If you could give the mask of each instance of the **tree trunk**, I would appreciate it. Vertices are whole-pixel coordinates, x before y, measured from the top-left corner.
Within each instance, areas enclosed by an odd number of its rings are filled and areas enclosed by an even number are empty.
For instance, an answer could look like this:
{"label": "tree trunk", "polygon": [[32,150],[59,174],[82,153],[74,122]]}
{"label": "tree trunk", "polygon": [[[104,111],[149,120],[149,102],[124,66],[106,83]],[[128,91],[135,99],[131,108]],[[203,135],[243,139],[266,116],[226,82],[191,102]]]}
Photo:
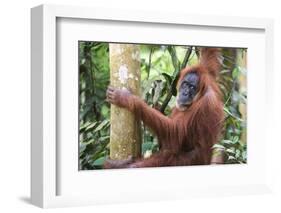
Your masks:
{"label": "tree trunk", "polygon": [[[133,114],[126,109],[120,108],[114,105],[111,105],[111,119],[110,142],[110,158],[114,160],[119,160],[126,159],[131,156],[134,157],[139,157],[141,150],[141,129],[140,122],[136,120]],[[109,44],[110,58],[110,76],[111,86],[118,88],[126,88],[130,90],[134,95],[140,96],[140,83],[141,79],[140,72],[140,51],[138,45],[126,44]]]}
{"label": "tree trunk", "polygon": [[[238,59],[238,64],[241,64],[242,69],[248,70],[247,69],[247,53],[244,49],[244,51],[240,51],[240,53]],[[240,87],[239,88],[240,93],[246,93],[247,91],[247,81],[246,77],[247,73],[240,75],[239,80]],[[245,122],[247,119],[247,114],[246,103],[240,103],[239,106],[239,110],[242,116],[242,118]],[[247,134],[247,130],[246,127],[242,133],[241,137],[241,141],[242,143],[246,143],[247,142],[246,140]]]}

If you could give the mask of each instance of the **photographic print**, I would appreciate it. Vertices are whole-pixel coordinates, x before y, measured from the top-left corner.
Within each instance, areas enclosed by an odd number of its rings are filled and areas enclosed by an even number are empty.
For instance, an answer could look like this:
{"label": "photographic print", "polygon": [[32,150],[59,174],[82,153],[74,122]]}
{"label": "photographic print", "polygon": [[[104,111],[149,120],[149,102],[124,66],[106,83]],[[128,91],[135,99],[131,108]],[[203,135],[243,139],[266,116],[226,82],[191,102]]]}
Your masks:
{"label": "photographic print", "polygon": [[247,163],[247,142],[246,137],[247,127],[246,123],[247,117],[246,107],[247,103],[247,48],[241,48],[205,47],[156,44],[144,44],[116,43],[92,41],[78,41],[79,59],[79,170],[131,168],[204,165],[217,164],[242,164]]}

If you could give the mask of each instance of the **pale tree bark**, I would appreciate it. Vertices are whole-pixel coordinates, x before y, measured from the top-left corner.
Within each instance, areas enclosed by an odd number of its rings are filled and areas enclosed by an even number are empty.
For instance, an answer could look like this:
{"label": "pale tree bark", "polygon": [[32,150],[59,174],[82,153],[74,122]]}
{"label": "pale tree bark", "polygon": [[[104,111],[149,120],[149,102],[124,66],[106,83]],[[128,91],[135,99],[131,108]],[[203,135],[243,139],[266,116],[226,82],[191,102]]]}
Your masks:
{"label": "pale tree bark", "polygon": [[[133,157],[139,157],[141,150],[141,129],[140,122],[136,120],[133,114],[126,109],[120,108],[114,105],[111,105],[111,119],[110,142],[110,158],[114,160],[122,160],[132,156]],[[141,79],[140,72],[140,51],[138,45],[128,44],[109,44],[110,58],[110,81],[111,86],[122,89],[122,88],[126,88],[130,90],[134,95],[140,96],[140,83]]]}
{"label": "pale tree bark", "polygon": [[[240,51],[239,57],[238,58],[237,63],[241,65],[242,69],[248,70],[247,69],[247,52],[245,51]],[[247,84],[246,73],[243,73],[245,74],[239,76],[239,85],[240,85],[239,89],[240,93],[246,93],[247,91]],[[246,103],[240,103],[239,106],[239,110],[242,116],[242,118],[245,122],[247,120],[247,116]],[[247,129],[245,128],[241,136],[241,141],[244,143],[246,143]]]}

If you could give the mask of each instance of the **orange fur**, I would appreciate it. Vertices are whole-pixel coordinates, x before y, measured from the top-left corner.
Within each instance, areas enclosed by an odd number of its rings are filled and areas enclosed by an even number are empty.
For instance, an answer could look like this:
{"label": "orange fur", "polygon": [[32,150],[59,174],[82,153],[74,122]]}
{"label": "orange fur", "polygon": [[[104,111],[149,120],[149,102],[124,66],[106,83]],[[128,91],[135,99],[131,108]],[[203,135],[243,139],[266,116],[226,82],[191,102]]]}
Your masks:
{"label": "orange fur", "polygon": [[[196,72],[199,76],[199,89],[196,98],[187,110],[181,111],[175,107],[169,118],[158,111],[148,106],[146,103],[136,96],[130,96],[124,103],[124,107],[133,112],[137,118],[143,121],[145,125],[149,126],[157,136],[160,147],[160,151],[147,159],[139,159],[129,164],[124,165],[123,167],[145,167],[187,165],[209,164],[211,159],[211,148],[218,140],[220,135],[222,123],[224,115],[223,110],[223,104],[221,100],[219,88],[215,80],[220,68],[219,57],[219,49],[215,48],[201,48],[200,64],[183,69],[180,74],[179,83],[190,72]],[[107,164],[106,168],[112,167]]]}

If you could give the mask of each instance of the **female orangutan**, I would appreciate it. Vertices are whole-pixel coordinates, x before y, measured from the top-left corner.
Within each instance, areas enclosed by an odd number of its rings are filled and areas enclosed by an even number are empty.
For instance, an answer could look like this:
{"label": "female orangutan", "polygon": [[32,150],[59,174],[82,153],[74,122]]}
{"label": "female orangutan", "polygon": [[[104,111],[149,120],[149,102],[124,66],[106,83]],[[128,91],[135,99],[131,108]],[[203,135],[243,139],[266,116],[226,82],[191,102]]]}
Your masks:
{"label": "female orangutan", "polygon": [[103,168],[130,168],[149,167],[172,166],[197,165],[209,164],[211,160],[212,150],[212,146],[218,141],[221,131],[222,123],[224,115],[220,92],[216,79],[218,75],[220,67],[219,57],[221,52],[216,48],[201,48],[200,61],[198,65],[186,68],[181,71],[177,86],[178,92],[176,102],[176,106],[169,117],[150,107],[138,97],[133,95],[127,89],[117,89],[112,87],[108,87],[107,94],[107,98],[110,103],[127,109],[135,114],[136,118],[142,120],[146,126],[150,127],[157,136],[160,150],[149,158],[133,160],[132,159],[124,160],[107,160]]}

